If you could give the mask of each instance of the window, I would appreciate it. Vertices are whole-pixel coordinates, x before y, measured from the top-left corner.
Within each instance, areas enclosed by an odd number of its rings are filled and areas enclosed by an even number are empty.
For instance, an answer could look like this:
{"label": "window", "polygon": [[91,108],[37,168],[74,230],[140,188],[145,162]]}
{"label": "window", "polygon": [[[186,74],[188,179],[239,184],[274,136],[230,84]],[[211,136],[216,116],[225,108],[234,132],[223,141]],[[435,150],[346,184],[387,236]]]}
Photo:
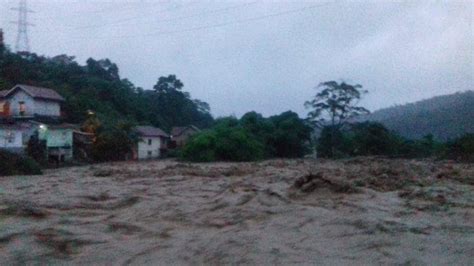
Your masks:
{"label": "window", "polygon": [[26,113],[26,106],[24,102],[22,101],[20,101],[19,104],[19,112],[21,116],[25,115]]}
{"label": "window", "polygon": [[15,140],[15,136],[14,132],[8,131],[7,132],[5,137],[8,143],[13,143]]}
{"label": "window", "polygon": [[148,156],[149,158],[152,157],[152,151],[148,151]]}
{"label": "window", "polygon": [[152,145],[152,139],[148,139],[148,145]]}

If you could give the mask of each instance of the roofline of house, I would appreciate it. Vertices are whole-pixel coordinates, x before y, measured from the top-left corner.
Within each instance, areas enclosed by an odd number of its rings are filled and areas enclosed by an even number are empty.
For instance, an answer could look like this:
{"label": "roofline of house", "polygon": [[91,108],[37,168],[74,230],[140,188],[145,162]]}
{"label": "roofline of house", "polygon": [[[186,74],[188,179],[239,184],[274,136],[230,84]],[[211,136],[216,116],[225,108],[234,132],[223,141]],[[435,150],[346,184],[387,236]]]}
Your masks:
{"label": "roofline of house", "polygon": [[[13,92],[18,88],[22,89],[22,90],[30,96],[35,99],[40,99],[52,101],[61,102],[65,102],[65,100],[62,96],[58,94],[62,99],[57,99],[45,97],[31,95],[31,93],[26,89],[22,87],[23,85],[23,84],[17,84],[12,88],[4,93],[3,96],[1,93],[0,96],[0,100],[3,99],[5,99]],[[47,89],[51,90],[52,89],[46,88],[40,88],[43,89]],[[25,86],[30,86],[28,85],[24,85]]]}

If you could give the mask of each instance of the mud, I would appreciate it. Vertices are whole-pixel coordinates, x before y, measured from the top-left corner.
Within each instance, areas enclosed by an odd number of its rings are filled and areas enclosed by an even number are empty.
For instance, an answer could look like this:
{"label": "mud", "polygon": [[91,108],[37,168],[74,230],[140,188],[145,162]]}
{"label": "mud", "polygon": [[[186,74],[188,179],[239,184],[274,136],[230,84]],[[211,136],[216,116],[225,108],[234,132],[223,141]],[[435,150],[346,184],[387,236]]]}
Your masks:
{"label": "mud", "polygon": [[349,160],[332,161],[318,160],[275,160],[256,163],[230,163],[190,164],[171,161],[127,162],[49,170],[42,176],[0,177],[0,263],[4,265],[27,264],[100,264],[112,265],[227,264],[276,265],[299,264],[351,265],[370,264],[463,265],[471,265],[474,254],[474,165],[449,162],[394,160],[375,158],[358,158]]}

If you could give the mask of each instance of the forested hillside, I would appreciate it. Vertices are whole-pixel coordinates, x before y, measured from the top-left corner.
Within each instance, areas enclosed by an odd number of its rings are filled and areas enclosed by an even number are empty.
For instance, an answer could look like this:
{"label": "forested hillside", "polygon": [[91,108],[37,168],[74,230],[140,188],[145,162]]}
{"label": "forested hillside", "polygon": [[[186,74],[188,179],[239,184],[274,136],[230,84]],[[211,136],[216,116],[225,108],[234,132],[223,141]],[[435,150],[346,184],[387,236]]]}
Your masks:
{"label": "forested hillside", "polygon": [[409,104],[382,109],[374,112],[363,119],[368,120],[381,122],[390,129],[395,131],[407,138],[418,139],[429,134],[433,134],[436,139],[443,140],[453,139],[467,133],[474,133],[474,91],[467,91],[449,95],[433,97],[433,98]]}
{"label": "forested hillside", "polygon": [[26,84],[54,89],[67,99],[63,107],[66,122],[79,123],[85,121],[89,109],[93,111],[102,122],[109,122],[126,121],[138,124],[151,124],[167,130],[171,127],[192,124],[202,128],[210,126],[213,121],[208,103],[192,98],[188,92],[183,91],[184,85],[176,76],[172,75],[160,77],[154,87],[144,89],[136,86],[130,81],[120,77],[118,66],[108,59],[98,60],[88,59],[86,65],[79,65],[72,56],[62,55],[51,57],[40,56],[33,53],[21,54],[12,53],[4,47],[0,47],[0,90],[9,89],[16,84]]}

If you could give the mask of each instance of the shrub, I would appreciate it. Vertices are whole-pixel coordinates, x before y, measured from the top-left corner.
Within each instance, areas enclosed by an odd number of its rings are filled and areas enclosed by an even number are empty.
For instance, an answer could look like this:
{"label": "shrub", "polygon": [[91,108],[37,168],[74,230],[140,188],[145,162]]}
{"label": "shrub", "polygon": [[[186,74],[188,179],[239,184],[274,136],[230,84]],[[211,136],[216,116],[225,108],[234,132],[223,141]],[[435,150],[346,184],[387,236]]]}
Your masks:
{"label": "shrub", "polygon": [[181,157],[186,160],[197,162],[208,162],[216,160],[215,153],[215,144],[216,140],[215,133],[211,131],[206,131],[198,134],[193,137],[189,141],[184,147],[181,154]]}
{"label": "shrub", "polygon": [[232,126],[227,123],[216,126],[210,130],[197,134],[187,143],[183,149],[182,154],[182,159],[196,162],[225,161],[251,161],[263,158],[263,145],[258,141],[254,139],[248,131],[239,126]]}
{"label": "shrub", "polygon": [[27,144],[27,153],[29,157],[30,157],[40,164],[44,166],[47,165],[46,151],[47,149],[46,144],[46,140],[40,140],[38,136],[38,132],[34,132],[36,133],[32,135]]}
{"label": "shrub", "polygon": [[318,156],[324,158],[337,158],[346,157],[350,154],[353,149],[351,141],[347,134],[343,133],[339,128],[328,126],[323,128],[317,142],[317,148]]}
{"label": "shrub", "polygon": [[389,131],[384,125],[374,122],[355,123],[347,130],[343,131],[337,128],[332,129],[330,126],[324,127],[319,137],[317,145],[318,155],[324,158],[336,158],[352,156],[360,156],[381,155],[393,157],[410,158],[423,158],[435,156],[443,150],[445,144],[435,141],[432,135],[428,135],[418,140],[412,140],[406,139],[393,132]]}
{"label": "shrub", "polygon": [[0,176],[13,175],[41,175],[42,173],[40,166],[32,159],[28,157],[23,157],[19,155],[5,151],[0,150]]}
{"label": "shrub", "polygon": [[447,143],[446,152],[445,157],[462,161],[470,162],[474,162],[474,134],[466,134],[455,140]]}
{"label": "shrub", "polygon": [[396,138],[393,133],[392,133],[380,123],[369,122],[365,122],[354,125],[351,130],[353,136],[351,141],[353,145],[351,155],[390,155],[395,154],[396,148]]}
{"label": "shrub", "polygon": [[293,112],[289,111],[269,118],[265,118],[260,114],[253,112],[246,113],[240,120],[234,117],[227,117],[216,119],[216,123],[211,129],[196,136],[184,147],[181,158],[192,161],[200,161],[198,162],[219,160],[226,161],[253,161],[265,158],[282,157],[287,157],[291,158],[304,156],[309,151],[309,147],[311,136],[311,128]]}
{"label": "shrub", "polygon": [[238,127],[232,128],[222,128],[217,130],[216,138],[215,151],[216,158],[219,160],[230,161],[251,161],[258,160],[263,158],[263,145],[252,137],[245,129]]}
{"label": "shrub", "polygon": [[269,119],[274,126],[275,130],[270,136],[271,141],[268,142],[273,148],[275,152],[274,157],[286,157],[290,158],[301,157],[308,153],[310,150],[309,146],[311,138],[311,134],[312,130],[310,126],[306,124],[303,120],[299,118],[297,114],[291,111],[287,111],[279,115],[270,117]]}
{"label": "shrub", "polygon": [[133,127],[131,123],[127,122],[120,122],[116,124],[117,125],[101,128],[100,129],[97,138],[93,145],[92,151],[92,155],[95,161],[111,161],[124,160],[131,157],[132,151],[139,139],[137,133],[133,131]]}

